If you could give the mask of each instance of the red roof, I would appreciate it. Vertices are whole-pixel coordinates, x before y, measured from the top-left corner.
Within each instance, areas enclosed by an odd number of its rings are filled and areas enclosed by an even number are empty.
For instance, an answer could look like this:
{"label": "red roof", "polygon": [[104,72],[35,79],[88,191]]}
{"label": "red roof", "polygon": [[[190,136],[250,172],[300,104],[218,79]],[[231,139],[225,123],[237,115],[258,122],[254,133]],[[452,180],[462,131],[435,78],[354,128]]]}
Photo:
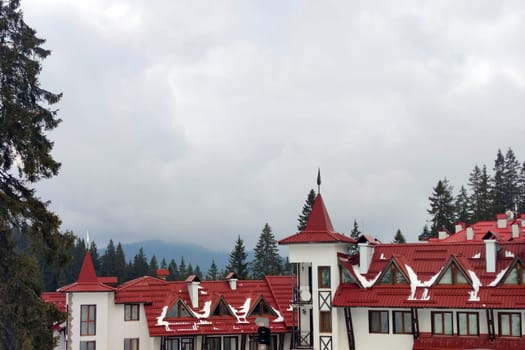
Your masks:
{"label": "red roof", "polygon": [[[481,242],[489,236],[499,241],[520,240],[525,240],[525,226],[522,225],[523,218],[515,220],[507,220],[505,214],[503,214],[503,218],[499,218],[504,227],[498,227],[498,220],[494,221],[481,221],[466,227],[461,224],[461,230],[444,239],[431,238],[428,242],[437,243],[448,243],[472,241],[476,241]],[[512,225],[516,225],[515,229],[518,231],[518,237],[514,238],[512,236]],[[467,240],[467,232],[470,228],[473,232],[472,240]]]}
{"label": "red roof", "polygon": [[[198,287],[198,307],[192,309],[192,304],[188,290],[188,282],[176,281],[168,281],[146,276],[128,282],[120,286],[116,292],[115,303],[144,303],[150,336],[167,336],[205,334],[256,334],[258,327],[254,320],[259,317],[268,317],[271,330],[275,333],[289,332],[293,324],[292,309],[290,305],[292,297],[293,276],[267,276],[262,280],[236,280],[236,289],[232,290],[228,281],[201,281]],[[165,317],[167,312],[178,301],[182,302],[192,313],[192,317],[170,319]],[[264,300],[272,310],[273,315],[253,316],[248,315],[259,300]],[[215,316],[211,314],[222,299],[228,306],[232,315]]]}
{"label": "red roof", "polygon": [[337,242],[356,243],[354,239],[336,232],[333,227],[329,216],[324,204],[321,194],[318,194],[315,199],[309,219],[305,229],[293,235],[283,239],[277,243],[285,245],[287,244],[304,243],[333,243]]}
{"label": "red roof", "polygon": [[[462,308],[524,308],[525,300],[519,297],[525,295],[525,286],[500,284],[508,269],[518,259],[525,259],[525,244],[521,242],[500,242],[497,254],[496,273],[486,273],[485,244],[481,242],[470,242],[447,244],[418,243],[410,244],[379,244],[374,246],[374,254],[367,274],[359,274],[355,259],[345,254],[338,254],[340,264],[350,271],[357,283],[341,283],[335,295],[333,302],[334,306],[403,307]],[[469,283],[465,285],[454,285],[436,284],[447,267],[452,261],[460,268]],[[391,262],[396,262],[408,282],[393,285],[374,283]]]}
{"label": "red roof", "polygon": [[445,349],[450,350],[478,349],[495,350],[523,350],[524,346],[522,338],[518,337],[514,338],[497,337],[493,340],[490,340],[487,334],[481,334],[475,337],[449,336],[440,335],[438,336],[434,336],[429,333],[421,333],[418,339],[414,339],[413,350],[441,350]]}
{"label": "red roof", "polygon": [[45,302],[54,304],[59,311],[64,312],[66,311],[66,295],[62,293],[58,292],[45,292],[41,294],[41,297]]}
{"label": "red roof", "polygon": [[[60,292],[110,292],[116,289],[98,280],[91,256],[88,250],[85,255],[84,259],[77,281],[69,285],[63,287],[58,290]],[[110,281],[114,281],[111,278]]]}

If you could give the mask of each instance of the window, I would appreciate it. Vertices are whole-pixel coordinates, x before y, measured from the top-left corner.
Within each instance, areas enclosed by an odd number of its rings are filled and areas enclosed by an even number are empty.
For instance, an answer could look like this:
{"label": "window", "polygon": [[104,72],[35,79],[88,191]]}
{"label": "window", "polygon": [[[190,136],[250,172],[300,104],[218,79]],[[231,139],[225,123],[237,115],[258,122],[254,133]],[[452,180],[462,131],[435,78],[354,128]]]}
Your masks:
{"label": "window", "polygon": [[412,313],[409,311],[393,311],[393,332],[396,334],[412,334]]}
{"label": "window", "polygon": [[369,311],[369,333],[389,333],[389,318],[388,311]]}
{"label": "window", "polygon": [[332,331],[332,318],[331,311],[320,311],[319,316],[320,328],[320,332],[324,332],[331,333]]}
{"label": "window", "polygon": [[265,315],[271,315],[276,316],[272,309],[265,300],[261,297],[254,307],[253,308],[249,315],[249,316],[258,315],[260,316]]}
{"label": "window", "polygon": [[453,335],[453,327],[452,312],[431,312],[432,322],[432,333],[436,335]]}
{"label": "window", "polygon": [[96,342],[94,341],[80,341],[80,350],[96,350]]}
{"label": "window", "polygon": [[191,315],[189,311],[182,301],[178,300],[176,304],[174,304],[168,312],[166,316],[166,318],[180,318],[191,317]]}
{"label": "window", "polygon": [[318,269],[318,282],[319,288],[330,288],[331,286],[330,273],[330,267],[328,266],[319,266]]}
{"label": "window", "polygon": [[457,328],[458,335],[469,336],[479,336],[479,327],[478,312],[457,312]]}
{"label": "window", "polygon": [[521,337],[521,313],[498,313],[498,321],[499,335],[502,336]]}
{"label": "window", "polygon": [[125,304],[124,307],[125,312],[125,316],[124,317],[125,321],[135,321],[139,320],[139,313],[140,305],[138,304]]}
{"label": "window", "polygon": [[340,270],[341,274],[340,278],[342,283],[356,283],[355,280],[350,272],[344,267],[340,266]]}
{"label": "window", "polygon": [[206,349],[209,350],[221,350],[221,338],[219,337],[207,337],[206,340],[206,345],[207,343]]}
{"label": "window", "polygon": [[469,284],[469,283],[466,277],[463,272],[456,264],[457,263],[452,262],[443,274],[440,279],[438,283],[439,284]]}
{"label": "window", "polygon": [[223,345],[223,350],[236,350],[238,349],[237,340],[238,340],[237,337],[236,337],[230,336],[232,337],[224,337],[223,341],[224,347]]}
{"label": "window", "polygon": [[165,346],[166,350],[179,350],[179,339],[177,338],[167,338],[165,342]]}
{"label": "window", "polygon": [[385,271],[379,282],[379,283],[384,284],[396,284],[407,283],[407,281],[404,275],[394,263],[391,263],[387,269]]}
{"label": "window", "polygon": [[125,339],[124,340],[124,350],[139,350],[139,338],[127,338]]}
{"label": "window", "polygon": [[224,299],[221,298],[219,302],[211,314],[213,316],[232,316],[232,314],[228,306],[224,300]]}
{"label": "window", "polygon": [[182,338],[181,341],[181,349],[179,350],[192,350],[194,349],[194,345],[193,338]]}
{"label": "window", "polygon": [[92,335],[96,335],[96,305],[81,305],[81,310],[80,335],[83,336]]}
{"label": "window", "polygon": [[520,263],[517,263],[508,273],[506,278],[503,283],[504,284],[513,285],[517,284],[522,285],[520,284],[525,284],[525,271],[523,267]]}

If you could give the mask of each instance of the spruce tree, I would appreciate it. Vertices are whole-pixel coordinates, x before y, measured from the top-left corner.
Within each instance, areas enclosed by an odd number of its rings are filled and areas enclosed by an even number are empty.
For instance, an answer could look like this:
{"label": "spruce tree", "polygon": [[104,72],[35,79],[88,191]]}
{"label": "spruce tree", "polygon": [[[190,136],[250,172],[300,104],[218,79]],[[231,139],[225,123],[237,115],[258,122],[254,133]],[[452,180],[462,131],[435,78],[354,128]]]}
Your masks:
{"label": "spruce tree", "polygon": [[247,257],[246,248],[245,250],[244,242],[239,235],[235,243],[235,245],[229,256],[229,263],[226,269],[227,273],[232,272],[236,273],[239,279],[247,279],[249,275],[248,263],[246,262]]}
{"label": "spruce tree", "polygon": [[184,258],[182,255],[178,270],[179,274],[179,280],[185,280],[187,277],[187,269]]}
{"label": "spruce tree", "polygon": [[398,229],[394,237],[393,243],[399,244],[404,243],[406,243],[406,240],[400,229]]}
{"label": "spruce tree", "polygon": [[219,275],[219,273],[217,265],[216,265],[214,260],[212,260],[212,262],[208,270],[206,277],[207,280],[214,280],[218,279]]}
{"label": "spruce tree", "polygon": [[[353,227],[350,233],[350,237],[357,241],[358,239],[361,235],[362,234],[359,228],[359,226],[356,220],[354,219]],[[352,245],[349,250],[349,254],[356,254],[358,250],[358,249],[357,245]]]}
{"label": "spruce tree", "polygon": [[315,190],[311,189],[303,206],[302,212],[298,218],[298,222],[299,222],[297,227],[299,231],[301,231],[305,229],[312,210],[316,195]]}
{"label": "spruce tree", "polygon": [[168,280],[173,281],[179,280],[179,274],[178,267],[174,259],[171,259],[169,264],[168,267],[169,273]]}
{"label": "spruce tree", "polygon": [[481,169],[477,164],[469,175],[469,183],[468,183],[471,193],[469,201],[471,217],[471,222],[474,223],[479,221],[490,220],[493,216],[494,211],[493,200],[494,196],[492,194],[490,185],[492,181],[489,175],[488,176],[486,165],[483,165]]}
{"label": "spruce tree", "polygon": [[199,265],[195,265],[197,266],[194,268],[193,274],[199,278],[200,279],[204,278],[203,277],[203,274],[201,270]]}
{"label": "spruce tree", "polygon": [[520,164],[511,148],[509,148],[505,154],[503,174],[504,175],[503,182],[504,196],[503,201],[505,210],[501,213],[507,212],[505,211],[509,210],[513,211],[517,209],[518,203],[518,199],[520,192]]}
{"label": "spruce tree", "polygon": [[191,261],[188,265],[188,266],[186,270],[186,279],[188,276],[195,275],[193,267]]}
{"label": "spruce tree", "polygon": [[101,259],[101,276],[116,276],[116,252],[113,240],[111,238]]}
{"label": "spruce tree", "polygon": [[125,254],[123,250],[122,244],[120,242],[117,244],[116,253],[116,261],[114,269],[114,274],[118,279],[119,283],[121,283],[125,281],[126,277],[126,261]]}
{"label": "spruce tree", "polygon": [[424,225],[422,232],[418,237],[418,240],[421,241],[428,241],[429,238],[431,238],[431,234],[428,225]]}
{"label": "spruce tree", "polygon": [[504,213],[506,209],[505,196],[505,160],[501,150],[498,150],[495,162],[494,163],[494,174],[492,180],[492,186],[491,190],[493,197],[493,214]]}
{"label": "spruce tree", "polygon": [[[37,196],[34,187],[39,180],[50,178],[58,174],[60,165],[51,155],[53,144],[47,136],[60,122],[51,106],[60,100],[61,95],[50,92],[41,87],[39,77],[42,67],[41,63],[51,52],[43,48],[45,40],[36,36],[36,32],[24,22],[19,0],[1,0],[0,5],[0,287],[0,349],[40,349],[51,348],[53,343],[52,332],[49,327],[54,322],[62,321],[64,317],[38,297],[43,288],[43,278],[39,258],[44,259],[47,264],[63,266],[67,260],[66,254],[75,237],[70,234],[63,234],[59,231],[60,221],[57,215],[50,211],[47,203]],[[27,249],[20,249],[19,245],[24,240]],[[17,240],[14,236],[15,231],[21,235]]]}
{"label": "spruce tree", "polygon": [[521,168],[520,167],[519,180],[519,193],[517,202],[518,208],[518,213],[520,213],[525,214],[525,162],[523,162]]}
{"label": "spruce tree", "polygon": [[455,210],[454,203],[454,199],[452,193],[453,189],[446,178],[442,180],[439,180],[437,184],[433,189],[433,194],[429,197],[430,205],[430,209],[427,210],[432,217],[431,237],[438,237],[438,231],[443,227],[452,232],[452,227],[454,223],[454,214]]}
{"label": "spruce tree", "polygon": [[254,250],[254,260],[252,264],[252,278],[257,279],[261,279],[266,275],[279,275],[282,271],[282,263],[277,246],[277,242],[270,226],[267,222],[263,228],[258,241]]}
{"label": "spruce tree", "polygon": [[162,258],[160,266],[161,269],[167,269],[168,266],[166,262],[165,258]]}
{"label": "spruce tree", "polygon": [[155,255],[154,254],[150,260],[148,272],[148,275],[151,276],[156,277],[157,275],[157,271],[159,268],[157,261],[157,259]]}
{"label": "spruce tree", "polygon": [[470,198],[464,186],[461,186],[460,190],[455,200],[455,206],[456,210],[455,215],[455,221],[458,222],[471,223],[471,219],[472,215],[470,210],[471,210]]}
{"label": "spruce tree", "polygon": [[101,275],[101,263],[98,251],[98,249],[95,242],[93,241],[92,241],[89,249],[95,270],[97,274],[97,275]]}

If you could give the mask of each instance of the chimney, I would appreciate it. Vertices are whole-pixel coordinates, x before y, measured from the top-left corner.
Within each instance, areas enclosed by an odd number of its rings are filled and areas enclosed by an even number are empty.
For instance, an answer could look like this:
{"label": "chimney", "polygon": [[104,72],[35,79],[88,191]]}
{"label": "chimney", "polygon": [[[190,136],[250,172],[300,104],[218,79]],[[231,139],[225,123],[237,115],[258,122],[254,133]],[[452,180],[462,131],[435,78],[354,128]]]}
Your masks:
{"label": "chimney", "polygon": [[442,230],[438,231],[438,236],[439,240],[441,240],[449,237],[449,235],[445,230]]}
{"label": "chimney", "polygon": [[465,228],[465,223],[461,222],[457,222],[455,225],[455,233],[457,233],[461,231]]}
{"label": "chimney", "polygon": [[359,273],[364,274],[368,273],[368,272],[374,251],[374,247],[370,244],[368,242],[364,243],[358,243],[359,257]]}
{"label": "chimney", "polygon": [[505,214],[497,214],[497,228],[506,228],[507,224],[507,215]]}
{"label": "chimney", "polygon": [[237,283],[238,279],[237,275],[233,272],[230,272],[226,277],[226,279],[228,282],[231,290],[236,290],[237,288]]}
{"label": "chimney", "polygon": [[518,225],[517,223],[513,223],[511,227],[512,227],[512,238],[519,238],[520,233],[519,230],[520,230]]}
{"label": "chimney", "polygon": [[468,228],[467,226],[466,233],[466,239],[469,240],[473,240],[474,236],[474,232],[472,227],[470,225]]}
{"label": "chimney", "polygon": [[525,227],[525,214],[520,214],[520,217],[521,227]]}
{"label": "chimney", "polygon": [[485,245],[485,252],[486,272],[496,272],[496,267],[497,247],[496,240],[489,239],[484,241]]}
{"label": "chimney", "polygon": [[187,287],[190,298],[192,304],[192,308],[198,308],[199,304],[199,299],[198,292],[200,284],[200,280],[197,276],[193,275],[191,275],[184,281],[187,282]]}
{"label": "chimney", "polygon": [[169,270],[167,269],[157,269],[156,272],[157,278],[164,280],[166,280],[169,275]]}

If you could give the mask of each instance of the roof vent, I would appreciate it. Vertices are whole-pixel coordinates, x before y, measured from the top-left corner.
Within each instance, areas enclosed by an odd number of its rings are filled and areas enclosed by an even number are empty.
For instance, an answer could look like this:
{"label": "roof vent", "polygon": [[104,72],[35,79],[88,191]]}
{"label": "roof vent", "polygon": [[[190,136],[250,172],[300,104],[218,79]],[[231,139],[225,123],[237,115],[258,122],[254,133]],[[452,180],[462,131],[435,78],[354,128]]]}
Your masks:
{"label": "roof vent", "polygon": [[473,240],[474,236],[474,231],[472,227],[470,225],[468,228],[467,226],[466,233],[466,239],[469,240]]}
{"label": "roof vent", "polygon": [[187,286],[189,295],[192,303],[192,307],[194,308],[198,308],[199,304],[198,292],[200,284],[200,279],[195,275],[191,275],[184,281],[188,283]]}
{"label": "roof vent", "polygon": [[514,223],[511,225],[512,229],[512,238],[518,238],[520,234],[519,229],[520,231],[518,224],[516,223]]}
{"label": "roof vent", "polygon": [[226,279],[228,282],[231,289],[232,290],[236,290],[237,288],[237,283],[238,279],[237,275],[233,272],[230,272],[226,277]]}
{"label": "roof vent", "polygon": [[505,214],[497,214],[497,228],[506,228],[507,224],[507,215]]}
{"label": "roof vent", "polygon": [[465,223],[461,222],[457,222],[455,225],[455,233],[457,233],[461,231],[465,228]]}
{"label": "roof vent", "polygon": [[157,269],[156,272],[157,278],[164,280],[166,280],[169,275],[169,270],[167,269]]}

